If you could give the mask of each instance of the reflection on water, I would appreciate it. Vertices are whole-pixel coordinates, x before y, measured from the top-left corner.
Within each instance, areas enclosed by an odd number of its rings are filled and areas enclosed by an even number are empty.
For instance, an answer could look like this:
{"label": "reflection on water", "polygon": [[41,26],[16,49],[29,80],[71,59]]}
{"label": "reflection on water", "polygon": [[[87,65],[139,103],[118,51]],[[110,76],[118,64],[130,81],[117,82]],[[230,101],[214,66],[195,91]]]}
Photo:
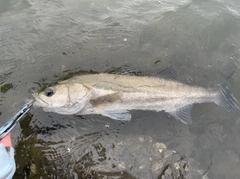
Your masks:
{"label": "reflection on water", "polygon": [[[177,71],[180,79],[189,83],[207,87],[223,83],[229,74],[235,70],[235,74],[228,82],[235,97],[240,101],[239,84],[240,51],[239,18],[240,3],[235,0],[183,0],[179,1],[169,0],[159,1],[155,0],[109,1],[104,0],[80,1],[73,0],[63,1],[6,0],[0,2],[0,115],[0,125],[4,124],[25,102],[31,93],[73,76],[88,73],[111,71],[116,68],[127,66],[137,69],[144,74],[153,74],[172,65]],[[96,115],[84,116],[68,116],[46,113],[39,109],[33,109],[12,132],[16,153],[17,171],[14,178],[41,178],[59,178],[63,177],[68,178],[96,175],[93,171],[106,178],[132,178],[136,177],[145,178],[167,175],[174,170],[176,176],[180,171],[184,171],[184,161],[189,167],[188,178],[238,178],[240,174],[239,169],[240,126],[238,114],[230,114],[213,104],[194,105],[192,113],[193,125],[189,126],[184,125],[163,113],[139,111],[132,111],[133,119],[129,122],[124,123]],[[182,165],[178,162],[180,169],[176,170],[176,165],[162,158],[150,161],[149,159],[154,156],[154,144],[164,144],[169,152],[177,151],[175,161],[182,161]],[[169,168],[153,170],[154,162],[171,163]],[[126,166],[120,171],[119,166]],[[142,143],[141,137],[147,140]]]}

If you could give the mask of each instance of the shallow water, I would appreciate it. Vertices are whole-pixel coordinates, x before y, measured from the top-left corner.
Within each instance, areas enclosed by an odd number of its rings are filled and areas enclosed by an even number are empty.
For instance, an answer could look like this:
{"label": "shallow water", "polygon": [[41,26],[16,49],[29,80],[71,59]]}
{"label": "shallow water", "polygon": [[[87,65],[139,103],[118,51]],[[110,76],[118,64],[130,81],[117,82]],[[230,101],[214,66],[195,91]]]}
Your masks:
{"label": "shallow water", "polygon": [[[240,101],[240,58],[240,2],[232,0],[198,0],[192,1],[188,0],[176,1],[171,0],[161,1],[154,0],[110,1],[105,0],[79,1],[74,0],[62,1],[4,0],[0,2],[0,82],[1,86],[0,105],[0,125],[4,124],[22,106],[33,91],[39,91],[45,87],[72,76],[90,72],[104,72],[117,67],[127,66],[136,68],[145,74],[154,74],[169,66],[175,68],[181,80],[191,84],[207,87],[213,86],[223,83],[231,72],[235,71],[233,77],[228,81],[228,85],[236,98]],[[193,125],[185,125],[164,113],[137,111],[132,111],[133,119],[125,123],[97,115],[83,116],[66,116],[44,112],[40,109],[32,109],[29,113],[11,133],[16,151],[17,170],[14,178],[48,178],[77,178],[84,178],[91,174],[90,167],[106,161],[102,154],[107,153],[108,140],[115,145],[120,142],[133,143],[137,154],[144,160],[136,160],[135,164],[131,163],[135,156],[117,163],[125,162],[137,167],[147,163],[145,157],[149,143],[134,143],[131,139],[138,139],[143,136],[152,138],[153,142],[164,143],[169,151],[176,151],[188,160],[193,160],[195,164],[191,163],[199,173],[199,178],[211,178],[216,179],[223,178],[234,179],[240,176],[239,148],[240,144],[240,119],[239,114],[225,112],[223,109],[213,104],[201,104],[194,106],[192,113]],[[147,169],[142,172],[134,168],[132,173],[128,172],[121,178],[141,177],[153,177]],[[131,145],[126,145],[125,152],[121,150],[117,152],[122,154],[126,153],[125,157],[130,155],[128,151],[132,151]],[[125,156],[114,155],[116,159],[122,160]],[[90,151],[92,158],[86,157]]]}

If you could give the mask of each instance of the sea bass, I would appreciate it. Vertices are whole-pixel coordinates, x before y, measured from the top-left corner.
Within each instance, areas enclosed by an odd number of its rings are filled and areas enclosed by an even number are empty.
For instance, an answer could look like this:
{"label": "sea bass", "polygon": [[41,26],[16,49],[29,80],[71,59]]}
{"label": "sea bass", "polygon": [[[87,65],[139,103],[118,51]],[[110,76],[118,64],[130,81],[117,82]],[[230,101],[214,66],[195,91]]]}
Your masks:
{"label": "sea bass", "polygon": [[186,124],[192,124],[191,111],[193,104],[200,103],[209,103],[213,102],[229,111],[233,109],[239,109],[238,102],[233,96],[225,84],[215,88],[206,88],[195,86],[185,84],[177,80],[176,74],[169,68],[153,76],[136,76],[116,74],[108,74],[104,73],[100,74],[92,74],[77,76],[61,82],[55,86],[47,88],[42,92],[33,94],[35,101],[34,106],[42,106],[44,111],[68,115],[75,114],[83,115],[94,114],[99,114],[118,120],[131,120],[131,115],[128,110],[141,110],[164,111],[175,117],[177,119]]}

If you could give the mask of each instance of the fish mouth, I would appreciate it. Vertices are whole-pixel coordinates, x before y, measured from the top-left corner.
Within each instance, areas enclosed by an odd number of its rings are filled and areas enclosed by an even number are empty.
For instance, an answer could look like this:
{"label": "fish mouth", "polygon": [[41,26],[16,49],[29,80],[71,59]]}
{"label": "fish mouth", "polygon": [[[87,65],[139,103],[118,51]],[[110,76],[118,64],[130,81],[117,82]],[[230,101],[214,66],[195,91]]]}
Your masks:
{"label": "fish mouth", "polygon": [[49,103],[43,99],[41,99],[38,93],[35,93],[31,95],[34,97],[35,101],[33,105],[36,107],[40,107],[38,106],[44,107],[49,106]]}

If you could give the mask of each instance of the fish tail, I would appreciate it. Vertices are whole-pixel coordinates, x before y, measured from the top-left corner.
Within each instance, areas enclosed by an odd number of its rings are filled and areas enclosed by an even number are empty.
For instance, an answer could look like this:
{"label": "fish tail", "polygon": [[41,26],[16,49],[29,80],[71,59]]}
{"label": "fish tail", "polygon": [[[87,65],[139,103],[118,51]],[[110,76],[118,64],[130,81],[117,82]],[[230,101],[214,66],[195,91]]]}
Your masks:
{"label": "fish tail", "polygon": [[219,86],[221,87],[218,89],[218,93],[220,94],[217,101],[216,102],[219,106],[223,107],[226,111],[230,112],[237,109],[240,113],[239,103],[235,97],[233,95],[229,89],[227,85],[227,83],[225,83]]}

